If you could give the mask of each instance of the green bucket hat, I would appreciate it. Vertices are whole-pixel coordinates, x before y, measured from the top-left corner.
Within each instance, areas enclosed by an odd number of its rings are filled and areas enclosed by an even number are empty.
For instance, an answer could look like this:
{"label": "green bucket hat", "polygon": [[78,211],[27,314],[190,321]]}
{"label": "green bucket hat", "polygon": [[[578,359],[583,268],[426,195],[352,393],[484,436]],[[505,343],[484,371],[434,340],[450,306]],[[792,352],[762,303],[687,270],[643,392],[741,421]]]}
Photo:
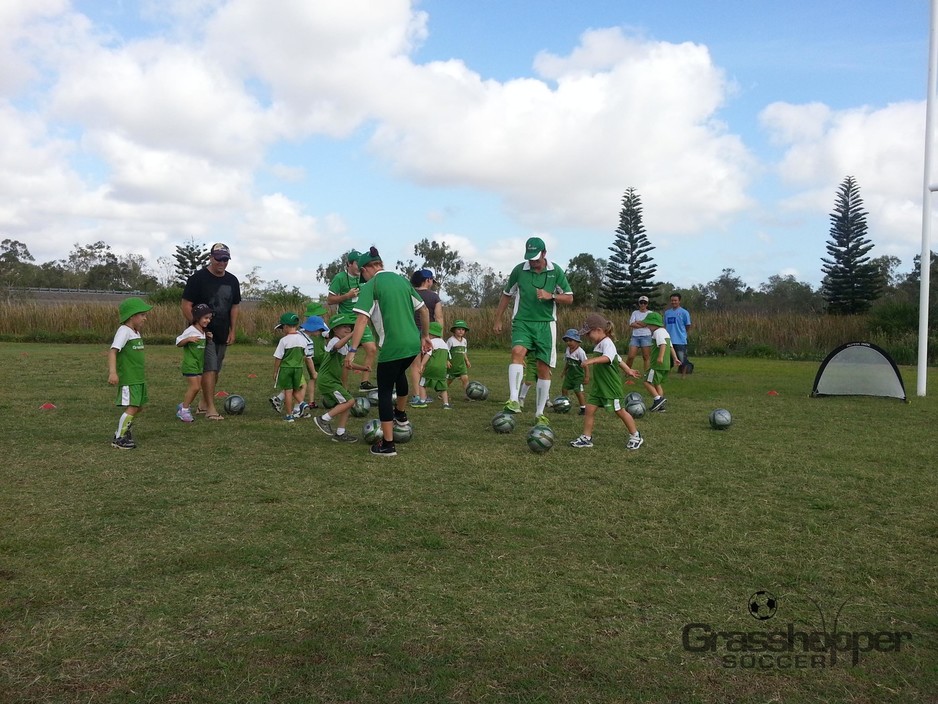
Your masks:
{"label": "green bucket hat", "polygon": [[449,330],[453,331],[457,328],[463,328],[468,332],[470,329],[466,322],[463,320],[456,320]]}
{"label": "green bucket hat", "polygon": [[327,309],[320,301],[313,301],[308,303],[306,307],[304,317],[317,316],[322,316],[329,313]]}
{"label": "green bucket hat", "polygon": [[138,297],[132,297],[123,300],[119,305],[119,317],[121,324],[125,323],[128,319],[137,314],[146,312],[152,309],[152,306],[148,304],[142,299]]}
{"label": "green bucket hat", "polygon": [[429,325],[429,334],[439,337],[442,337],[443,332],[443,328],[441,323],[437,322],[431,322]]}
{"label": "green bucket hat", "polygon": [[330,319],[329,324],[330,329],[334,329],[339,326],[344,325],[355,326],[357,319],[357,315],[347,314],[340,314]]}
{"label": "green bucket hat", "polygon": [[643,320],[646,325],[654,325],[659,327],[663,327],[663,320],[661,314],[653,311],[647,314]]}

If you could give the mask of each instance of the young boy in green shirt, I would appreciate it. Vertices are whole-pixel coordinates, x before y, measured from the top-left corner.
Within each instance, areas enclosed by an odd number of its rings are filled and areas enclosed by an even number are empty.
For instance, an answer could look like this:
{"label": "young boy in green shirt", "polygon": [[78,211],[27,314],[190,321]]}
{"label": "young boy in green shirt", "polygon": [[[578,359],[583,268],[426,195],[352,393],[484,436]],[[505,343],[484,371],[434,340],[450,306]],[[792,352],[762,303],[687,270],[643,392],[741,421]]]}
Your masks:
{"label": "young boy in green shirt", "polygon": [[134,297],[123,300],[119,305],[119,317],[121,324],[116,332],[108,353],[108,384],[118,386],[117,406],[124,408],[118,424],[117,430],[111,442],[112,447],[124,450],[137,448],[130,430],[136,416],[148,399],[145,377],[144,345],[140,331],[146,320],[146,314],[152,307],[139,298]]}
{"label": "young boy in green shirt", "polygon": [[284,422],[293,422],[297,416],[293,413],[295,403],[301,410],[306,381],[304,374],[304,368],[308,370],[310,380],[317,377],[311,354],[307,349],[308,340],[298,332],[299,318],[295,312],[287,312],[282,314],[276,329],[281,329],[283,334],[274,353],[274,382],[276,387],[285,390],[284,405],[285,414],[283,418]]}

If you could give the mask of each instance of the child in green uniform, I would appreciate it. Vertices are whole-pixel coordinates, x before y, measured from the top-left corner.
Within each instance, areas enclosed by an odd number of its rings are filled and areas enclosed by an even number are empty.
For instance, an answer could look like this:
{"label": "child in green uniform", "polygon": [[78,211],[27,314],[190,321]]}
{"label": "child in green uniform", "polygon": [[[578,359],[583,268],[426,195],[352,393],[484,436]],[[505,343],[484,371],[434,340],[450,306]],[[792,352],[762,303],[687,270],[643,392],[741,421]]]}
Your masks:
{"label": "child in green uniform", "polygon": [[[323,359],[324,341],[319,331],[328,331],[326,320],[328,313],[328,309],[316,300],[307,304],[304,322],[300,325],[299,332],[308,339],[308,352],[312,353],[314,367],[318,370]],[[318,405],[315,400],[316,387],[315,379],[307,379],[305,398],[309,401],[304,401],[303,415],[308,418],[311,409],[317,409]],[[275,395],[268,399],[275,413],[281,414],[283,408],[285,392],[281,390]]]}
{"label": "child in green uniform", "polygon": [[[330,435],[335,442],[357,442],[358,438],[345,430],[350,409],[355,404],[355,397],[343,386],[342,379],[345,360],[351,351],[348,345],[356,319],[355,315],[340,314],[333,317],[330,322],[332,326],[328,340],[325,344],[323,362],[319,368],[318,385],[323,398],[336,402],[334,406],[321,416],[315,418],[314,422],[323,433]],[[351,368],[360,371],[371,371],[367,367],[352,363]]]}
{"label": "child in green uniform", "polygon": [[663,383],[668,377],[672,358],[678,367],[682,364],[672,345],[670,336],[664,326],[662,316],[656,312],[651,312],[644,318],[644,323],[652,332],[652,340],[654,347],[650,366],[644,380],[645,387],[654,398],[648,411],[664,413],[667,399],[664,395]]}
{"label": "child in green uniform", "polygon": [[145,378],[144,346],[140,330],[146,320],[146,314],[152,307],[139,298],[134,297],[123,300],[119,306],[119,317],[121,324],[116,333],[108,352],[108,384],[118,386],[117,406],[125,408],[118,423],[117,430],[111,442],[112,446],[119,449],[132,449],[136,447],[131,431],[131,427],[136,417],[148,399]]}
{"label": "child in green uniform", "polygon": [[450,363],[447,375],[448,386],[454,379],[459,378],[465,391],[469,383],[468,371],[472,367],[468,357],[468,346],[466,335],[469,331],[468,325],[462,320],[456,320],[451,329],[452,335],[446,342],[450,352]]}
{"label": "child in green uniform", "polygon": [[212,308],[206,304],[197,304],[192,307],[192,323],[181,335],[176,338],[176,346],[183,348],[182,374],[187,380],[187,387],[182,403],[178,404],[176,416],[184,422],[193,422],[194,418],[190,409],[191,404],[201,389],[201,383],[204,361],[206,339],[211,337],[212,333],[206,330],[212,318]]}
{"label": "child in green uniform", "polygon": [[283,334],[274,353],[274,385],[285,391],[284,404],[285,415],[282,419],[286,422],[293,422],[299,415],[293,412],[295,404],[300,412],[307,377],[304,373],[304,368],[308,373],[308,378],[315,379],[316,373],[311,354],[307,350],[307,339],[298,333],[299,317],[295,312],[287,312],[282,314],[276,329],[281,329]]}
{"label": "child in green uniform", "polygon": [[567,396],[568,391],[572,390],[577,397],[580,407],[579,415],[585,415],[586,403],[584,388],[589,382],[588,370],[583,365],[587,359],[586,355],[581,346],[581,337],[576,329],[568,329],[562,338],[567,348],[564,355],[564,368],[561,375],[562,379],[562,395]]}
{"label": "child in green uniform", "polygon": [[[594,344],[594,355],[582,364],[586,368],[593,367],[587,400],[583,433],[580,437],[570,443],[574,448],[588,448],[593,446],[592,434],[596,410],[600,407],[608,408],[618,415],[628,429],[630,436],[626,446],[627,450],[638,450],[643,443],[643,439],[636,426],[634,419],[623,407],[624,388],[619,370],[620,358],[612,338],[613,324],[598,314],[590,314],[579,331],[580,335],[586,335]],[[628,374],[635,377],[640,376],[633,370],[629,369]]]}
{"label": "child in green uniform", "polygon": [[[447,369],[449,364],[450,354],[448,345],[442,340],[443,328],[439,322],[433,322],[428,325],[431,344],[431,350],[422,355],[420,371],[420,391],[421,399],[426,399],[430,393],[438,391],[441,395],[444,410],[451,410],[452,406],[449,401],[447,378]],[[426,407],[425,403],[418,407]]]}

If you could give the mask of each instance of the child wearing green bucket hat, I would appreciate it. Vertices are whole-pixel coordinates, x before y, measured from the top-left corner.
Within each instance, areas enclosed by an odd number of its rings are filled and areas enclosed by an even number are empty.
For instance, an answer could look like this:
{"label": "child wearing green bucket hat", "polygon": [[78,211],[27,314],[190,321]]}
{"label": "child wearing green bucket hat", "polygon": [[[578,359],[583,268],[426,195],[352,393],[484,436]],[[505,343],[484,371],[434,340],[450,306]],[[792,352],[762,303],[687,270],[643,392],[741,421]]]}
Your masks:
{"label": "child wearing green bucket hat", "polygon": [[430,322],[429,327],[431,349],[422,355],[420,373],[420,393],[423,403],[417,407],[425,407],[427,398],[431,392],[440,392],[444,410],[451,410],[449,399],[447,379],[447,373],[450,362],[450,352],[449,348],[442,338],[443,331],[442,324],[438,322]]}
{"label": "child wearing green bucket hat", "polygon": [[146,314],[152,307],[140,298],[133,297],[123,300],[119,305],[119,319],[121,324],[116,332],[108,352],[108,384],[118,386],[116,405],[124,409],[120,417],[116,431],[111,441],[112,447],[124,450],[135,449],[136,445],[132,435],[131,428],[136,416],[148,400],[145,378],[144,345],[140,331],[146,320]]}
{"label": "child wearing green bucket hat", "polygon": [[464,394],[469,383],[468,370],[472,367],[468,355],[468,344],[466,336],[470,329],[465,320],[456,320],[450,329],[452,335],[448,339],[446,343],[450,353],[450,364],[447,374],[447,384],[458,378],[462,383]]}

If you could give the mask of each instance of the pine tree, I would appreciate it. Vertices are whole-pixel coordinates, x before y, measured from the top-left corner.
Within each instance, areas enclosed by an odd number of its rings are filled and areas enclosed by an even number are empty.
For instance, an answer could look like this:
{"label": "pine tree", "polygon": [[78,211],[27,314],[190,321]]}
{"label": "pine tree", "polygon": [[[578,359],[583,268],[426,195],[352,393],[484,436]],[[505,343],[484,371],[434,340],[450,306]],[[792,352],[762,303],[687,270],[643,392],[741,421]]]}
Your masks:
{"label": "pine tree", "polygon": [[177,285],[184,286],[187,279],[206,264],[208,260],[209,252],[205,246],[196,244],[191,238],[187,244],[176,246],[175,253],[173,257],[176,263],[175,268],[175,276]]}
{"label": "pine tree", "polygon": [[645,295],[651,299],[649,309],[657,308],[658,302],[653,299],[655,293],[654,278],[657,267],[648,253],[654,249],[647,238],[642,221],[642,210],[640,197],[632,186],[623,195],[619,225],[613,245],[609,249],[613,253],[608,262],[603,285],[600,292],[600,302],[604,308],[612,310],[630,310],[635,307],[639,296]]}
{"label": "pine tree", "polygon": [[831,225],[830,236],[826,249],[831,258],[822,258],[824,277],[821,288],[822,295],[827,303],[829,312],[837,314],[855,314],[865,312],[881,294],[883,285],[881,272],[868,254],[874,245],[866,236],[867,230],[866,215],[856,180],[848,175],[839,187],[834,210],[830,216]]}

